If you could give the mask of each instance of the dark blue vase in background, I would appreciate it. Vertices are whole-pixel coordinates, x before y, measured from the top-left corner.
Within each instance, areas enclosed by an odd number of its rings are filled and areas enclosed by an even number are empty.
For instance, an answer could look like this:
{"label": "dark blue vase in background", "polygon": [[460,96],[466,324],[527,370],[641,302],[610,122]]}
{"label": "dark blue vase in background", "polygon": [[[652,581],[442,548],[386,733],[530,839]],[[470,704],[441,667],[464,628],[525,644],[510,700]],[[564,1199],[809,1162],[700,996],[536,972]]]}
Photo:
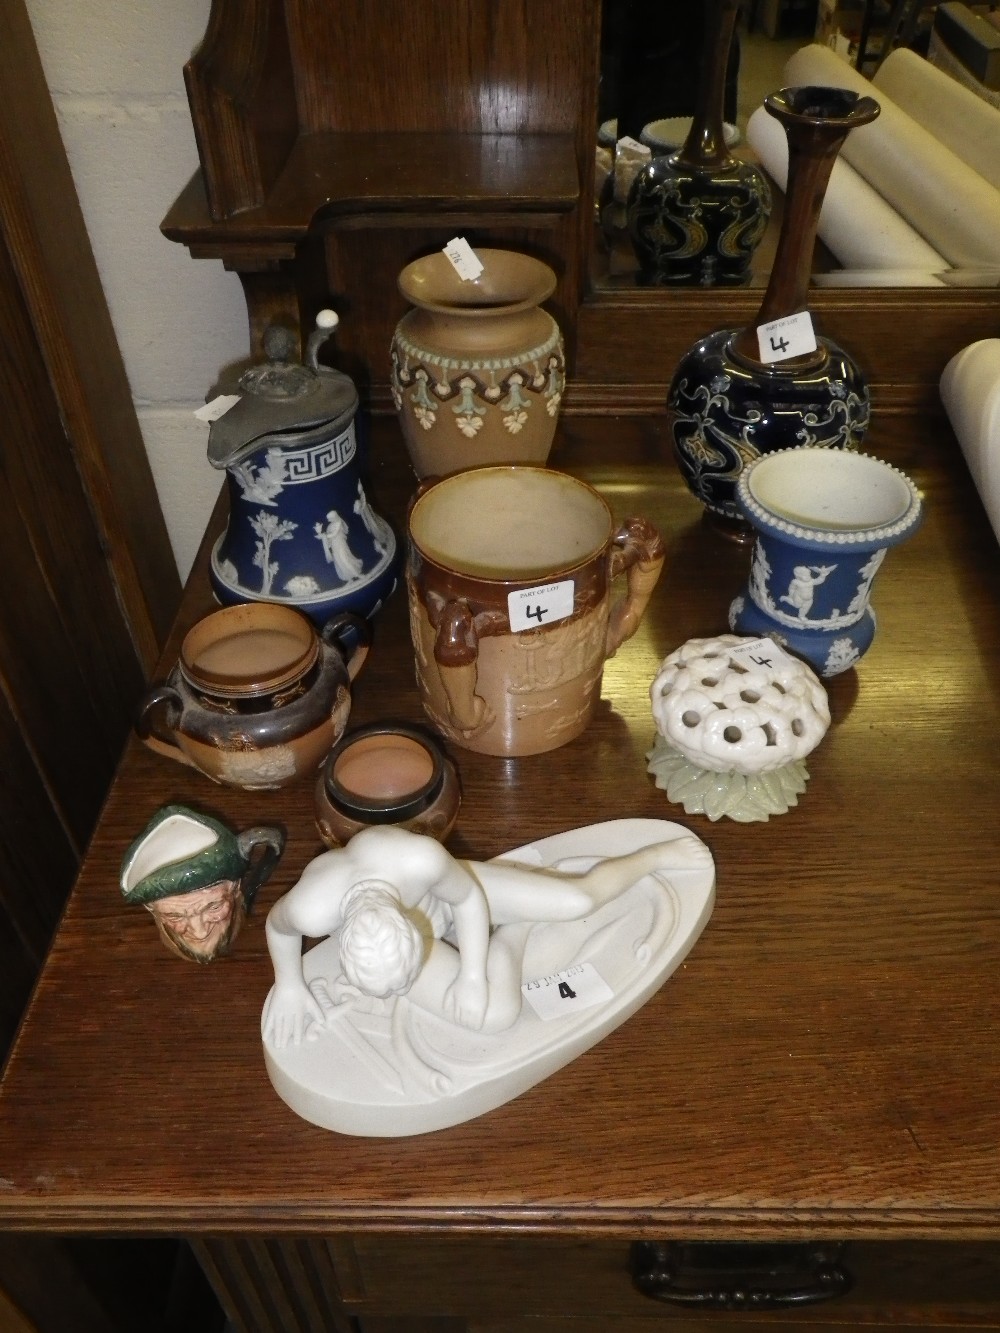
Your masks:
{"label": "dark blue vase in background", "polygon": [[689,488],[718,527],[740,541],[751,536],[736,499],[736,483],[744,466],[759,455],[797,445],[857,448],[869,422],[870,402],[866,379],[849,354],[827,338],[817,337],[815,350],[768,364],[762,359],[756,330],[762,325],[807,311],[807,296],[818,218],[833,163],[848,132],[875,119],[880,109],[874,100],[840,88],[786,88],[765,98],[765,108],[785,126],[789,149],[787,195],[774,265],[760,311],[751,326],[708,333],[681,358],[668,391],[667,406],[676,458]]}
{"label": "dark blue vase in background", "polygon": [[739,0],[717,0],[707,5],[702,68],[694,117],[686,140],[678,152],[653,158],[637,175],[630,189],[626,211],[629,234],[639,265],[638,282],[642,285],[740,285],[749,280],[752,256],[765,231],[771,207],[771,196],[766,177],[756,165],[733,158],[726,144],[722,125],[726,71]]}

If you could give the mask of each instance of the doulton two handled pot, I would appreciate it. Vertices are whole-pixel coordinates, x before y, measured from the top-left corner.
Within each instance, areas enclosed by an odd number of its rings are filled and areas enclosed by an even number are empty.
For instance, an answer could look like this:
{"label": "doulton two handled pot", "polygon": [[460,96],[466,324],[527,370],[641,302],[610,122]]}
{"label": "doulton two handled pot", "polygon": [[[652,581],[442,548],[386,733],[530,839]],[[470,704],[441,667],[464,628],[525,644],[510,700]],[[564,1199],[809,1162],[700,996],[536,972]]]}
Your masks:
{"label": "doulton two handled pot", "polygon": [[363,486],[356,428],[358,393],[348,376],[318,363],[317,351],[339,322],[333,311],[321,311],[302,364],[292,361],[293,334],[281,326],[271,326],[265,335],[267,362],[244,371],[235,387],[240,400],[211,425],[208,449],[209,463],[228,472],[229,526],[213,548],[209,578],[221,604],[269,600],[298,608],[320,626],[335,612],[348,611],[370,618],[394,588],[398,571],[397,542],[390,525],[374,511]]}
{"label": "doulton two handled pot", "polygon": [[[418,684],[424,709],[438,730],[452,743],[475,752],[506,757],[540,754],[571,741],[585,730],[600,700],[604,663],[637,631],[666,556],[660,535],[646,519],[633,515],[617,525],[605,499],[583,481],[549,468],[521,466],[476,468],[428,483],[410,506],[407,588]],[[621,597],[613,595],[620,575]]]}

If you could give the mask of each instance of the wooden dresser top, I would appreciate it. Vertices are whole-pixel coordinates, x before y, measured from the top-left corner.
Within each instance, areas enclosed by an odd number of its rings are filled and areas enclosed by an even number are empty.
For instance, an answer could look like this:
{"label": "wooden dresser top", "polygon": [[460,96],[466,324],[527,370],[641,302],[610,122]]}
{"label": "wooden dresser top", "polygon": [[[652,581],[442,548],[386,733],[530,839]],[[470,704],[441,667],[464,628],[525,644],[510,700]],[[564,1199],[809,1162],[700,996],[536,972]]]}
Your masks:
{"label": "wooden dresser top", "polygon": [[[670,804],[644,769],[653,734],[647,689],[661,658],[688,637],[725,631],[727,606],[744,581],[749,554],[709,533],[667,454],[663,420],[567,417],[551,463],[592,480],[620,516],[640,512],[660,527],[668,549],[666,570],[640,632],[606,668],[601,712],[584,736],[552,754],[507,762],[456,751],[465,798],[451,848],[479,859],[566,828],[629,815],[686,823],[710,845],[718,866],[716,911],[687,961],[642,1010],[588,1054],[514,1102],[471,1123],[430,1136],[391,1140],[347,1139],[301,1122],[272,1091],[262,1061],[258,1016],[271,979],[262,926],[268,908],[319,851],[309,783],[254,796],[221,788],[131,742],[8,1067],[0,1099],[0,1225],[41,1230],[210,1233],[508,1229],[558,1233],[705,1237],[998,1237],[1000,1185],[997,1037],[1000,1027],[1000,831],[997,797],[1000,552],[946,423],[890,416],[873,427],[867,448],[905,470],[926,493],[926,521],[916,537],[890,553],[874,589],[878,636],[857,670],[829,682],[834,724],[809,763],[811,782],[797,809],[766,824],[711,823]],[[229,959],[202,968],[168,955],[144,911],[122,907],[116,880],[124,848],[166,801],[193,803],[240,827],[284,823],[289,846]],[[420,720],[402,588],[375,621],[375,646],[355,688],[354,723],[386,717]],[[395,421],[376,421],[371,492],[383,512],[401,520],[411,480]],[[164,662],[193,618],[209,609],[205,545]]]}

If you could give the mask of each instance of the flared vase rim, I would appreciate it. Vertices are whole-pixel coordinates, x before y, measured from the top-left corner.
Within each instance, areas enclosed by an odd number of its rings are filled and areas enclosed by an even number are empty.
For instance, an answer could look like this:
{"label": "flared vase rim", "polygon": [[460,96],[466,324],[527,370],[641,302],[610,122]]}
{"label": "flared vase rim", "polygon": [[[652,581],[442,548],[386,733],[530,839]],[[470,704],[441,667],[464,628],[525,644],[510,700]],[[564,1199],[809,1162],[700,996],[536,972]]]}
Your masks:
{"label": "flared vase rim", "polygon": [[[405,266],[398,276],[397,284],[401,294],[414,306],[434,314],[472,320],[494,319],[520,314],[535,309],[551,296],[557,284],[557,276],[553,269],[542,260],[519,251],[492,247],[477,247],[475,253],[484,265],[484,272],[479,278],[468,280],[460,278],[443,252],[437,251],[417,258]],[[516,294],[509,300],[493,300],[481,284],[491,262],[514,261],[523,273]],[[445,300],[438,292],[421,290],[421,283],[413,279],[429,270],[439,272],[443,279],[454,283],[454,292],[466,299]],[[475,300],[477,293],[484,299]]]}
{"label": "flared vase rim", "polygon": [[[923,497],[918,487],[904,472],[882,459],[867,453],[806,444],[769,452],[748,463],[737,479],[736,496],[739,507],[756,532],[796,542],[810,549],[838,552],[875,550],[897,544],[911,534],[923,518]],[[826,455],[830,453],[874,464],[897,479],[909,495],[902,514],[885,522],[853,527],[825,527],[819,524],[796,521],[775,510],[757,498],[751,489],[754,474],[761,466],[786,455]]]}
{"label": "flared vase rim", "polygon": [[[869,123],[881,114],[881,106],[875,98],[842,86],[822,84],[787,85],[768,94],[764,98],[764,108],[787,128],[799,126],[828,131],[832,135],[836,136]],[[809,111],[797,109],[795,103],[806,95],[818,103],[828,102],[830,109],[826,111],[818,109]],[[847,104],[840,114],[834,108]]]}

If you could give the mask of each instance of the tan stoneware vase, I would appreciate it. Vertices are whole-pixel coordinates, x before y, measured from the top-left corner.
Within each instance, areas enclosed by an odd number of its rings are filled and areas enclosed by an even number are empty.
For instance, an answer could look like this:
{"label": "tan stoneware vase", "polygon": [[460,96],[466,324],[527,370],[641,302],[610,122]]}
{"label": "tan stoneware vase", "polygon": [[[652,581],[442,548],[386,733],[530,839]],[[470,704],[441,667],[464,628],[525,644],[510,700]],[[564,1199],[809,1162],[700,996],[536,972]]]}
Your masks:
{"label": "tan stoneware vase", "polygon": [[366,658],[369,642],[367,622],[352,613],[340,613],[317,632],[302,612],[272,603],[246,603],[215,611],[195,624],[183,640],[178,661],[164,684],[153,685],[142,702],[136,724],[137,733],[150,749],[196,769],[216,782],[249,790],[278,788],[316,769],[346,728],[351,705],[350,685]]}
{"label": "tan stoneware vase", "polygon": [[445,253],[430,254],[409,264],[398,277],[400,291],[414,306],[397,325],[391,348],[393,397],[412,464],[418,477],[443,476],[474,466],[506,462],[545,463],[551,448],[565,381],[564,342],[555,320],[540,306],[555,290],[556,274],[540,260],[517,252],[483,248],[474,252],[484,267],[476,280],[462,279]]}
{"label": "tan stoneware vase", "polygon": [[[637,628],[662,567],[664,554],[660,536],[646,520],[635,517],[617,525],[605,500],[587,484],[553,469],[500,465],[463,472],[430,484],[413,502],[409,517],[408,598],[418,684],[426,713],[448,739],[465,749],[496,756],[526,756],[551,750],[579,736],[588,725],[600,697],[604,663]],[[613,603],[612,585],[619,574],[626,575],[622,597]]]}

